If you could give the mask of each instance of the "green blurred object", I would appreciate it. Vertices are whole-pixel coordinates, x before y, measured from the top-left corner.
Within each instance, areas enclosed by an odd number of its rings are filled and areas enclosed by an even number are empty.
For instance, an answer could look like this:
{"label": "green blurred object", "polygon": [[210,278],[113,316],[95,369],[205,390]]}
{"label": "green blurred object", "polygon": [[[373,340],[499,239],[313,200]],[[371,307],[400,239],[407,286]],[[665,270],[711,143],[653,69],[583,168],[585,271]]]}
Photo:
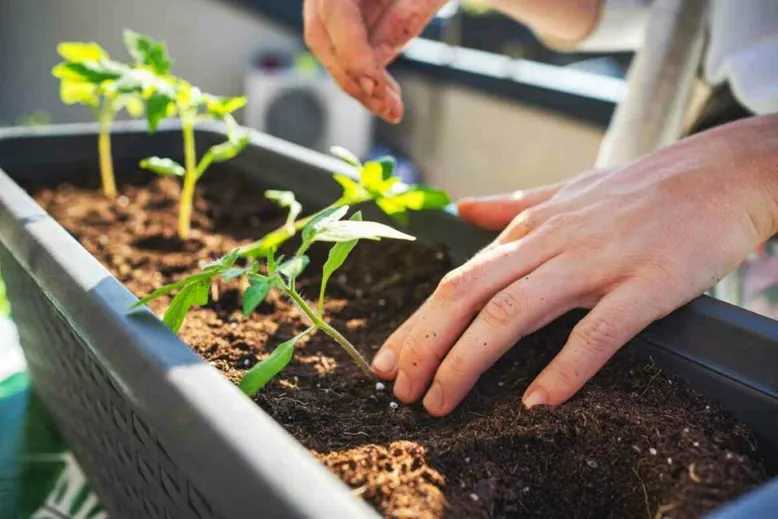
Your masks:
{"label": "green blurred object", "polygon": [[1,271],[0,274],[0,318],[8,318],[10,315],[10,304],[7,297],[5,285],[2,278]]}
{"label": "green blurred object", "polygon": [[[31,387],[15,328],[8,317],[0,317],[0,519],[22,519],[107,519],[106,515],[70,451]],[[4,297],[6,312],[9,306]]]}

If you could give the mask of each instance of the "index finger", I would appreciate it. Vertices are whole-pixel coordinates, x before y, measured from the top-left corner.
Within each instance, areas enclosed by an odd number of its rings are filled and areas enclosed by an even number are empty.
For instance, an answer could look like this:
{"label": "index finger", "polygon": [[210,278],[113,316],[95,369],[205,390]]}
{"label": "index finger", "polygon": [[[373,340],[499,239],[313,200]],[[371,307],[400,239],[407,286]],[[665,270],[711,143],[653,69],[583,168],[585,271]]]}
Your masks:
{"label": "index finger", "polygon": [[328,33],[341,67],[344,71],[355,79],[368,97],[372,97],[377,91],[376,87],[383,84],[383,78],[368,39],[365,21],[357,3],[351,0],[319,0],[319,12]]}

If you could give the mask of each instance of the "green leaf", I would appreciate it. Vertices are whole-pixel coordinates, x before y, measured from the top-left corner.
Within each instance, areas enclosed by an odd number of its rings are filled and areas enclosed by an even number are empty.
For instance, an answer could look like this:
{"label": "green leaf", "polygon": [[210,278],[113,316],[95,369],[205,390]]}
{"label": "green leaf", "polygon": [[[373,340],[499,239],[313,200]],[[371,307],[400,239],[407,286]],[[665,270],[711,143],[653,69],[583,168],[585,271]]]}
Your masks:
{"label": "green leaf", "polygon": [[342,199],[346,201],[348,204],[353,205],[370,199],[371,195],[357,182],[347,175],[339,174],[333,175],[334,180],[340,184],[343,189]]}
{"label": "green leaf", "polygon": [[295,257],[285,262],[278,266],[277,272],[289,279],[293,279],[299,276],[310,263],[310,259],[305,255]]}
{"label": "green leaf", "polygon": [[67,105],[82,104],[95,107],[99,106],[100,101],[98,89],[97,85],[90,83],[75,82],[70,80],[62,80],[60,83],[60,96],[63,103]]}
{"label": "green leaf", "polygon": [[265,298],[270,290],[270,284],[267,279],[252,277],[251,284],[244,294],[243,299],[242,311],[244,316],[250,315]]}
{"label": "green leaf", "polygon": [[185,168],[175,161],[168,158],[155,157],[144,158],[140,163],[140,167],[153,172],[161,176],[178,176],[183,177],[185,174]]}
{"label": "green leaf", "polygon": [[197,273],[176,282],[166,285],[155,290],[132,305],[131,305],[130,309],[134,309],[146,304],[151,301],[189,284],[202,280],[209,280],[212,275],[205,273]]}
{"label": "green leaf", "polygon": [[169,56],[164,42],[157,41],[148,36],[142,35],[131,30],[124,30],[124,42],[128,51],[137,65],[142,65],[147,66],[154,72],[160,75],[164,75],[168,74],[172,65],[172,61]]}
{"label": "green leaf", "polygon": [[203,305],[207,304],[208,300],[210,285],[210,279],[201,279],[188,284],[183,287],[173,299],[164,314],[163,321],[174,333],[178,333],[184,321],[187,312],[193,304]]}
{"label": "green leaf", "polygon": [[396,158],[389,156],[385,157],[381,157],[375,161],[381,166],[382,170],[382,178],[384,181],[388,180],[393,177],[396,167]]}
{"label": "green leaf", "polygon": [[143,115],[144,111],[144,106],[143,101],[139,96],[130,94],[121,94],[113,102],[114,111],[118,112],[124,108],[132,117],[139,117]]}
{"label": "green leaf", "polygon": [[285,223],[287,238],[295,233],[294,223],[302,211],[302,205],[297,201],[293,191],[266,190],[265,193],[266,198],[274,202],[282,208],[288,208],[289,212]]}
{"label": "green leaf", "polygon": [[243,96],[227,98],[209,95],[205,94],[204,98],[206,103],[206,108],[209,114],[220,119],[244,107],[247,103],[247,98]]}
{"label": "green leaf", "polygon": [[406,234],[386,225],[375,222],[368,222],[348,220],[349,221],[338,221],[330,222],[323,226],[315,236],[315,241],[343,242],[355,239],[368,239],[377,240],[384,238],[407,240],[412,241],[416,239],[413,236]]}
{"label": "green leaf", "polygon": [[450,203],[450,199],[445,191],[438,189],[422,186],[412,186],[407,190],[394,196],[388,197],[387,200],[395,204],[414,211],[423,210],[436,210],[444,208]]}
{"label": "green leaf", "polygon": [[309,242],[315,237],[321,227],[329,222],[341,220],[346,215],[349,209],[348,205],[343,206],[327,208],[315,214],[302,230],[302,237],[304,242]]}
{"label": "green leaf", "polygon": [[216,260],[205,265],[202,269],[203,271],[212,272],[221,272],[233,266],[240,256],[239,249],[233,249]]}
{"label": "green leaf", "polygon": [[64,80],[99,84],[105,81],[120,79],[128,70],[128,68],[118,63],[107,60],[101,60],[99,61],[88,61],[79,63],[65,62],[56,65],[52,71],[54,76]]}
{"label": "green leaf", "polygon": [[[326,286],[330,278],[335,271],[342,266],[349,254],[358,243],[358,239],[354,239],[337,243],[331,248],[328,254],[328,258],[323,267],[322,282],[321,280],[318,308],[319,316],[323,311],[323,306]],[[362,217],[361,212],[357,211],[350,219],[350,221],[361,221]]]}
{"label": "green leaf", "polygon": [[246,394],[250,396],[258,391],[287,366],[292,359],[294,354],[295,344],[303,337],[315,329],[310,328],[302,333],[278,346],[269,356],[257,364],[246,373],[239,384],[239,388]]}
{"label": "green leaf", "polygon": [[212,146],[206,153],[206,156],[209,157],[209,162],[223,162],[233,158],[247,147],[250,142],[250,137],[247,133],[220,144]]}
{"label": "green leaf", "polygon": [[175,115],[175,104],[168,92],[162,91],[156,91],[146,97],[145,109],[148,123],[149,132],[155,132],[160,122],[166,118]]}
{"label": "green leaf", "polygon": [[332,146],[330,149],[330,153],[341,160],[355,167],[360,168],[362,167],[361,161],[354,154],[348,150],[342,147],[338,146]]}
{"label": "green leaf", "polygon": [[98,61],[102,59],[110,59],[108,54],[99,44],[92,42],[62,42],[57,47],[57,51],[60,56],[67,61],[74,63],[82,63],[88,61]]}
{"label": "green leaf", "polygon": [[383,169],[380,163],[376,162],[367,162],[360,172],[360,182],[362,186],[372,193],[379,194],[383,183]]}

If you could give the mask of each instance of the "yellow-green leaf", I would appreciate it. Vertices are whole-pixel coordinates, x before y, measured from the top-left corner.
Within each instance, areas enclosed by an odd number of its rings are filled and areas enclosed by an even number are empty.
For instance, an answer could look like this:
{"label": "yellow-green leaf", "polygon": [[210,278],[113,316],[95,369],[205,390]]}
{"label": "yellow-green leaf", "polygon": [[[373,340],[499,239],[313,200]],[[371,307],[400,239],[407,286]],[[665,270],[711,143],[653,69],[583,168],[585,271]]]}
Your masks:
{"label": "yellow-green leaf", "polygon": [[98,86],[91,83],[85,83],[62,80],[60,83],[60,95],[62,102],[67,105],[82,104],[95,107],[99,105],[99,101]]}
{"label": "yellow-green leaf", "polygon": [[102,59],[109,59],[109,55],[99,44],[92,42],[63,42],[58,45],[57,50],[60,56],[66,60],[75,63],[81,63],[87,61],[98,61]]}

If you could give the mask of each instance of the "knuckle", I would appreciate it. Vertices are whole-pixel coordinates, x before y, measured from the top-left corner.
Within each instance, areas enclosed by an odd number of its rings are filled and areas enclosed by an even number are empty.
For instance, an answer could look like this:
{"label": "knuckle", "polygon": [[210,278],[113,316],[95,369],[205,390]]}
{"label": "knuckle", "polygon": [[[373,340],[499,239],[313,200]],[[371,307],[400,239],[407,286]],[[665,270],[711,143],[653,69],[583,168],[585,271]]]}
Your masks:
{"label": "knuckle", "polygon": [[461,269],[455,269],[444,276],[439,283],[437,290],[438,296],[445,300],[450,301],[458,300],[467,296],[471,289],[471,276]]}
{"label": "knuckle", "polygon": [[469,369],[469,365],[465,358],[459,355],[450,355],[444,362],[436,378],[444,387],[462,380],[468,378]]}
{"label": "knuckle", "polygon": [[524,305],[523,301],[519,298],[510,290],[505,290],[495,295],[484,307],[482,311],[482,318],[484,323],[493,327],[504,327],[510,325],[517,317],[523,311]]}
{"label": "knuckle", "polygon": [[543,225],[549,231],[554,232],[571,228],[577,220],[575,216],[569,213],[560,213],[549,218]]}
{"label": "knuckle", "polygon": [[402,364],[407,370],[411,370],[421,364],[426,362],[430,356],[430,350],[424,347],[421,341],[410,338],[405,341],[403,348],[401,360]]}
{"label": "knuckle", "polygon": [[571,335],[576,342],[584,351],[590,355],[598,357],[611,350],[617,345],[619,338],[618,330],[612,320],[600,317],[591,322],[575,327]]}

